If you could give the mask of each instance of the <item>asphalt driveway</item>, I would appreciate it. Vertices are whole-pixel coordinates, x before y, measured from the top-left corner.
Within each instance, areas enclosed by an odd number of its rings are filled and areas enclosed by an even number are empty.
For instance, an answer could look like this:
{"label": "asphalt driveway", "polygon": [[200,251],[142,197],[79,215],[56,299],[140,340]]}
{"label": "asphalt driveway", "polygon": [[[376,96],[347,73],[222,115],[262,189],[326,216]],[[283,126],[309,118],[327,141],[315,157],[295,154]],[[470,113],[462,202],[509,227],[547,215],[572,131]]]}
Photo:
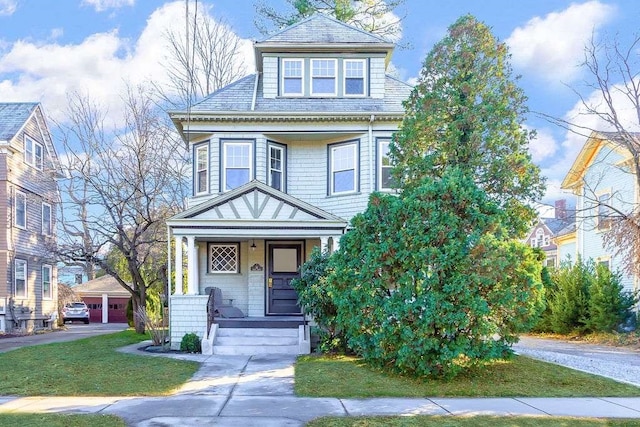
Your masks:
{"label": "asphalt driveway", "polygon": [[65,342],[93,336],[107,334],[124,330],[128,328],[128,325],[123,323],[110,323],[106,324],[96,323],[87,324],[79,323],[66,323],[66,330],[61,330],[33,335],[29,335],[5,338],[0,338],[0,353],[27,346],[52,343],[57,342]]}

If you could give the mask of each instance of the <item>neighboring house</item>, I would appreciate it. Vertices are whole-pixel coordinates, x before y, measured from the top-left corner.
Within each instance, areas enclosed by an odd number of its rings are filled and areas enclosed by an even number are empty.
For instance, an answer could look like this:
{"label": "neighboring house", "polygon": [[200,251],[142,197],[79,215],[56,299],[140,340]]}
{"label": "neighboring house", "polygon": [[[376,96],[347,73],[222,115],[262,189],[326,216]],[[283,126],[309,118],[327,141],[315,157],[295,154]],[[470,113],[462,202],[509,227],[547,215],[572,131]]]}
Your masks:
{"label": "neighboring house", "polygon": [[[575,249],[575,256],[581,256],[584,260],[592,259],[597,263],[606,265],[613,270],[622,270],[621,260],[605,247],[603,240],[604,233],[609,230],[611,207],[627,213],[637,208],[640,199],[630,153],[615,141],[617,134],[608,132],[592,132],[562,183],[562,188],[570,190],[577,196],[576,208],[578,219],[576,223],[575,238],[568,234],[565,242],[569,251],[572,245]],[[624,273],[622,283],[627,291],[638,289],[638,278]],[[635,135],[640,139],[640,133]]]}
{"label": "neighboring house", "polygon": [[575,227],[575,212],[567,209],[566,200],[559,200],[555,202],[554,217],[540,217],[525,240],[531,247],[542,249],[546,255],[545,265],[548,267],[556,267],[562,262],[564,253],[560,255],[560,250],[557,242],[557,238],[564,235]]}
{"label": "neighboring house", "polygon": [[37,103],[0,103],[0,230],[0,319],[0,332],[18,329],[26,332],[55,323],[50,321],[57,313],[56,263],[49,251],[55,240],[56,209],[58,195],[56,179],[59,175],[59,162],[41,105]]}
{"label": "neighboring house", "polygon": [[175,349],[184,333],[195,332],[202,336],[207,327],[205,288],[214,286],[222,289],[225,305],[229,302],[251,318],[270,316],[301,316],[297,296],[290,283],[314,247],[335,249],[351,218],[366,208],[370,193],[376,190],[390,191],[389,143],[404,115],[402,103],[410,94],[411,86],[385,74],[394,46],[391,42],[318,13],[254,45],[257,71],[210,95],[187,110],[170,112],[170,116],[188,143],[192,154],[193,191],[187,210],[170,219],[168,225],[176,246],[169,268],[176,272],[170,304],[171,343]]}
{"label": "neighboring house", "polygon": [[116,279],[109,275],[106,275],[99,278],[91,280],[73,287],[73,291],[87,304],[90,314],[90,321],[94,323],[127,323],[126,310],[127,304],[132,295],[119,284]]}

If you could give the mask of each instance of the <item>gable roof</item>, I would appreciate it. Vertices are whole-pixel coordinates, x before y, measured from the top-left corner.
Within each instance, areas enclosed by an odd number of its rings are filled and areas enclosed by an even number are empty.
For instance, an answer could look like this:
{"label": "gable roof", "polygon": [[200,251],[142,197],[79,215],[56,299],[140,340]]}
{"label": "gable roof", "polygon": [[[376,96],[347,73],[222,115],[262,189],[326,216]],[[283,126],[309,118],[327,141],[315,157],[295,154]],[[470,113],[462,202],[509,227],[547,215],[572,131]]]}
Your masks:
{"label": "gable roof", "polygon": [[331,43],[358,44],[391,44],[391,42],[382,37],[357,28],[322,13],[317,13],[260,41],[256,44],[278,43],[303,44],[327,44]]}
{"label": "gable roof", "polygon": [[38,105],[38,103],[28,102],[21,103],[16,102],[14,103],[0,103],[0,141],[9,141],[21,130]]}
{"label": "gable roof", "polygon": [[[579,187],[586,171],[595,159],[598,153],[603,147],[608,146],[625,157],[629,157],[630,154],[623,145],[617,142],[621,137],[619,133],[615,132],[606,132],[592,131],[565,177],[561,184],[561,189],[575,189]],[[630,132],[629,135],[640,143],[640,133],[636,132]]]}
{"label": "gable roof", "polygon": [[111,296],[130,296],[129,292],[120,285],[115,278],[109,275],[107,275],[73,286],[73,291],[81,295],[97,295],[108,294]]}
{"label": "gable roof", "polygon": [[188,209],[174,216],[169,220],[186,219],[219,219],[223,220],[238,219],[292,220],[324,220],[347,223],[342,219],[323,210],[287,194],[279,191],[257,180],[254,180],[246,184],[205,202]]}

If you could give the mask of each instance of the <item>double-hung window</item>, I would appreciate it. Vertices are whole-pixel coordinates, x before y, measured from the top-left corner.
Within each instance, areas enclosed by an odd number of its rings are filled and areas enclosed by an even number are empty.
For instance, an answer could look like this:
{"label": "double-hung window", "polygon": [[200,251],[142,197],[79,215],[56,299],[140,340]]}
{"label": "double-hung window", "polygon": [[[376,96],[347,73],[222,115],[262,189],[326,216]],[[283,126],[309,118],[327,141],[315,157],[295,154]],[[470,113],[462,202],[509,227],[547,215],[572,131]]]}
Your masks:
{"label": "double-hung window", "polygon": [[26,228],[27,220],[27,211],[26,194],[20,191],[15,191],[15,225],[20,228]]}
{"label": "double-hung window", "polygon": [[285,187],[286,155],[286,147],[282,145],[273,143],[269,143],[268,150],[269,161],[268,178],[268,184],[273,188],[280,191],[286,191]]}
{"label": "double-hung window", "polygon": [[317,96],[325,95],[334,96],[336,95],[336,66],[337,62],[336,59],[311,59],[311,94]]}
{"label": "double-hung window", "polygon": [[42,203],[42,234],[47,235],[52,235],[52,210],[51,205],[46,203]]}
{"label": "double-hung window", "polygon": [[42,273],[42,299],[52,299],[52,288],[51,284],[52,278],[52,267],[49,265],[43,265],[41,275]]}
{"label": "double-hung window", "polygon": [[21,297],[26,298],[28,294],[27,293],[27,261],[25,260],[16,259],[14,265],[14,293],[16,297]]}
{"label": "double-hung window", "polygon": [[205,194],[208,192],[209,170],[209,152],[208,143],[195,148],[195,181],[194,186],[196,195]]}
{"label": "double-hung window", "polygon": [[378,190],[392,190],[392,182],[391,171],[392,169],[390,160],[389,151],[390,140],[386,139],[380,139],[378,143]]}
{"label": "double-hung window", "polygon": [[362,59],[352,60],[345,59],[343,63],[344,71],[344,92],[345,96],[365,96],[366,80],[366,60]]}
{"label": "double-hung window", "polygon": [[253,143],[248,141],[237,142],[235,141],[222,141],[223,150],[222,157],[223,164],[222,179],[222,190],[225,191],[231,190],[247,183],[252,179],[253,159]]}
{"label": "double-hung window", "polygon": [[289,96],[299,96],[303,95],[303,59],[282,59],[282,95]]}
{"label": "double-hung window", "polygon": [[24,159],[25,163],[38,169],[38,170],[42,170],[43,166],[43,146],[31,138],[25,135],[24,140]]}
{"label": "double-hung window", "polygon": [[329,160],[330,164],[329,179],[329,194],[338,194],[354,192],[358,189],[358,155],[357,150],[358,144],[355,142],[329,146]]}

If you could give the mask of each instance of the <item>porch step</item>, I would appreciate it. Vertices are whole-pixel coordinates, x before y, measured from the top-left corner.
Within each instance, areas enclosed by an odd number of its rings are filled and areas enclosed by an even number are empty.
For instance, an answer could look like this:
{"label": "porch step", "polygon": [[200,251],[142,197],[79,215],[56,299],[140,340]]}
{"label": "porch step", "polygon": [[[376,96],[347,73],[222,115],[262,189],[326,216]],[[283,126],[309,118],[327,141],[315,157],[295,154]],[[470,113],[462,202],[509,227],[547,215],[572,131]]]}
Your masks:
{"label": "porch step", "polygon": [[271,316],[269,317],[257,317],[235,318],[216,318],[216,323],[218,323],[221,328],[260,328],[281,329],[286,328],[297,329],[299,325],[303,325],[303,316]]}
{"label": "porch step", "polygon": [[269,354],[298,354],[299,350],[298,337],[298,329],[274,328],[219,328],[216,337],[213,348],[214,354],[223,355],[246,355]]}

